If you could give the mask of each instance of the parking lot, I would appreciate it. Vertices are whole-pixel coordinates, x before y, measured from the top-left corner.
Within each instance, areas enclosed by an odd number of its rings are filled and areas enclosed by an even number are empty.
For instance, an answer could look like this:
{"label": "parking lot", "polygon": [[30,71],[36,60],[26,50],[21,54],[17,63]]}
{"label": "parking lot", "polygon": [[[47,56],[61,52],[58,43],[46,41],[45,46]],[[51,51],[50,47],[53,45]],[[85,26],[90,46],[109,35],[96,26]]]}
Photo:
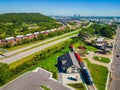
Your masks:
{"label": "parking lot", "polygon": [[[72,74],[60,73],[59,72],[59,78],[58,76],[59,79],[57,80],[61,83],[67,84],[72,83],[83,83],[83,82],[79,73],[74,74],[76,73]],[[70,79],[72,77],[77,77],[77,81]]]}
{"label": "parking lot", "polygon": [[45,85],[52,90],[74,90],[74,89],[68,86],[66,86],[57,82],[56,80],[52,79],[51,73],[43,69],[39,68],[38,68],[32,72],[28,72],[26,73],[14,80],[9,83],[1,88],[0,89],[1,90],[44,90],[40,87],[43,85]]}

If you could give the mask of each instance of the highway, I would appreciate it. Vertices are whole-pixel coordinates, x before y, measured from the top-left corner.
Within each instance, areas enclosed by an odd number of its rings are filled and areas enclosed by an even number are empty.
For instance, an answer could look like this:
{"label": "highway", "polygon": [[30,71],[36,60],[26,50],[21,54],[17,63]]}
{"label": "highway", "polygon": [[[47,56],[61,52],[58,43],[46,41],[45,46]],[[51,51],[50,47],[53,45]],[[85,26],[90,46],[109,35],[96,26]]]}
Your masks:
{"label": "highway", "polygon": [[[80,29],[75,31],[62,35],[52,38],[45,40],[35,44],[22,48],[12,51],[5,53],[3,54],[7,57],[9,57],[19,53],[20,52],[27,50],[36,46],[41,45],[54,40],[61,38],[74,33],[79,31]],[[1,59],[5,57],[4,56],[0,56]]]}
{"label": "highway", "polygon": [[116,39],[115,43],[114,54],[113,61],[111,65],[111,76],[112,80],[110,84],[110,90],[120,90],[120,28],[119,26],[116,32]]}
{"label": "highway", "polygon": [[22,52],[13,56],[9,57],[10,58],[5,58],[1,60],[0,61],[1,62],[5,63],[10,64],[16,61],[26,57],[41,50],[45,50],[44,49],[54,45],[56,44],[64,41],[70,39],[70,37],[74,36],[76,35],[71,35],[73,36],[63,38],[58,40],[53,41],[49,43],[45,44],[41,46],[39,46],[35,48],[28,50],[24,52]]}

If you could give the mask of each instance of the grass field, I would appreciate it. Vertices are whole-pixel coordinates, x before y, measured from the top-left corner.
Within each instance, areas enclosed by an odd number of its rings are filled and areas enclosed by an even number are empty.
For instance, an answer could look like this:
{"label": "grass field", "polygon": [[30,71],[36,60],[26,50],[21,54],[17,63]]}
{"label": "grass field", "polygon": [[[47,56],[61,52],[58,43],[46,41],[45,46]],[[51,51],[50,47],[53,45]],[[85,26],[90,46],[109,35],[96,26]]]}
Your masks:
{"label": "grass field", "polygon": [[108,73],[108,69],[107,68],[103,66],[90,63],[88,59],[87,58],[83,59],[87,62],[87,65],[91,74],[95,85],[98,89],[99,90],[105,90],[106,84]]}
{"label": "grass field", "polygon": [[70,86],[76,89],[77,90],[86,90],[85,85],[82,83],[78,83],[74,84],[67,84]]}
{"label": "grass field", "polygon": [[94,60],[106,63],[109,63],[110,61],[110,59],[105,57],[95,56],[93,58]]}
{"label": "grass field", "polygon": [[[22,59],[10,64],[9,65],[10,69],[14,68],[23,63],[30,60],[37,55],[38,55],[42,52],[40,51],[39,51],[35,53]],[[53,47],[60,45],[62,43],[58,43],[58,44],[51,46],[43,50],[46,50]],[[67,39],[69,40],[65,40],[67,41],[71,41],[71,39]],[[55,54],[54,53],[54,55],[55,55]],[[53,56],[53,55],[52,54],[52,56]],[[44,63],[44,62],[43,61],[43,63]]]}
{"label": "grass field", "polygon": [[90,46],[86,45],[87,51],[94,51],[92,52],[98,51],[98,49],[92,46]]}
{"label": "grass field", "polygon": [[89,51],[93,51],[93,52],[98,50],[98,49],[92,46],[87,45],[83,42],[79,40],[79,41],[73,44],[75,48],[78,48],[80,46],[85,46],[86,48],[85,52]]}
{"label": "grass field", "polygon": [[[57,64],[57,57],[63,54],[68,51],[70,50],[68,48],[64,49],[49,57],[45,60],[41,61],[42,62],[37,65],[49,71],[54,72],[55,72],[56,76],[57,76],[58,69],[57,68],[55,65]],[[56,77],[56,79],[57,79],[57,78]]]}
{"label": "grass field", "polygon": [[[33,66],[23,71],[23,72],[21,72],[19,75],[16,76],[16,77],[24,73],[24,72],[26,72],[26,71],[30,71],[38,67],[41,67],[49,71],[51,71],[53,73],[53,75],[57,76],[57,72],[58,72],[58,70],[57,67],[55,65],[57,64],[57,57],[65,53],[65,52],[69,51],[69,48],[64,49],[56,53],[57,53],[45,59],[46,59],[37,64],[37,65]],[[33,58],[34,57],[34,55],[31,56],[23,59],[19,61],[18,61],[9,65],[11,69],[14,68],[17,66],[23,63],[24,62],[31,59],[30,58]],[[57,77],[55,79],[57,79]],[[35,55],[36,55],[36,54]],[[54,72],[54,73],[53,72]]]}

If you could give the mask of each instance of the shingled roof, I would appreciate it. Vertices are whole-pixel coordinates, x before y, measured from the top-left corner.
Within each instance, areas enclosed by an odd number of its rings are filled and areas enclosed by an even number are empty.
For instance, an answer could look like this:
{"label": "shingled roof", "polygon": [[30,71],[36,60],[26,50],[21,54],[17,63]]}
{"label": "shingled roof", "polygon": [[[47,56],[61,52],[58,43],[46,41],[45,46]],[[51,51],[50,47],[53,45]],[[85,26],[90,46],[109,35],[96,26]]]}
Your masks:
{"label": "shingled roof", "polygon": [[65,69],[67,69],[73,65],[77,66],[79,69],[80,67],[78,63],[78,60],[76,58],[74,54],[74,52],[66,52],[66,53],[60,56],[59,59],[60,60],[62,64],[61,67],[65,67]]}

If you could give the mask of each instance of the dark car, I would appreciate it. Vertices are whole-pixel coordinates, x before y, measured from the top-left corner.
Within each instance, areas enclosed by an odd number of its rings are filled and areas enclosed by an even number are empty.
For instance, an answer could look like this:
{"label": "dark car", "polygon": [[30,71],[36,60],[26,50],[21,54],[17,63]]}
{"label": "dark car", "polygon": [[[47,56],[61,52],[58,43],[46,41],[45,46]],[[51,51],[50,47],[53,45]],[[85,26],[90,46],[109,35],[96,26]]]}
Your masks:
{"label": "dark car", "polygon": [[75,81],[77,81],[77,78],[70,76],[72,77],[68,77],[68,79]]}
{"label": "dark car", "polygon": [[119,57],[119,55],[116,55],[116,57]]}

